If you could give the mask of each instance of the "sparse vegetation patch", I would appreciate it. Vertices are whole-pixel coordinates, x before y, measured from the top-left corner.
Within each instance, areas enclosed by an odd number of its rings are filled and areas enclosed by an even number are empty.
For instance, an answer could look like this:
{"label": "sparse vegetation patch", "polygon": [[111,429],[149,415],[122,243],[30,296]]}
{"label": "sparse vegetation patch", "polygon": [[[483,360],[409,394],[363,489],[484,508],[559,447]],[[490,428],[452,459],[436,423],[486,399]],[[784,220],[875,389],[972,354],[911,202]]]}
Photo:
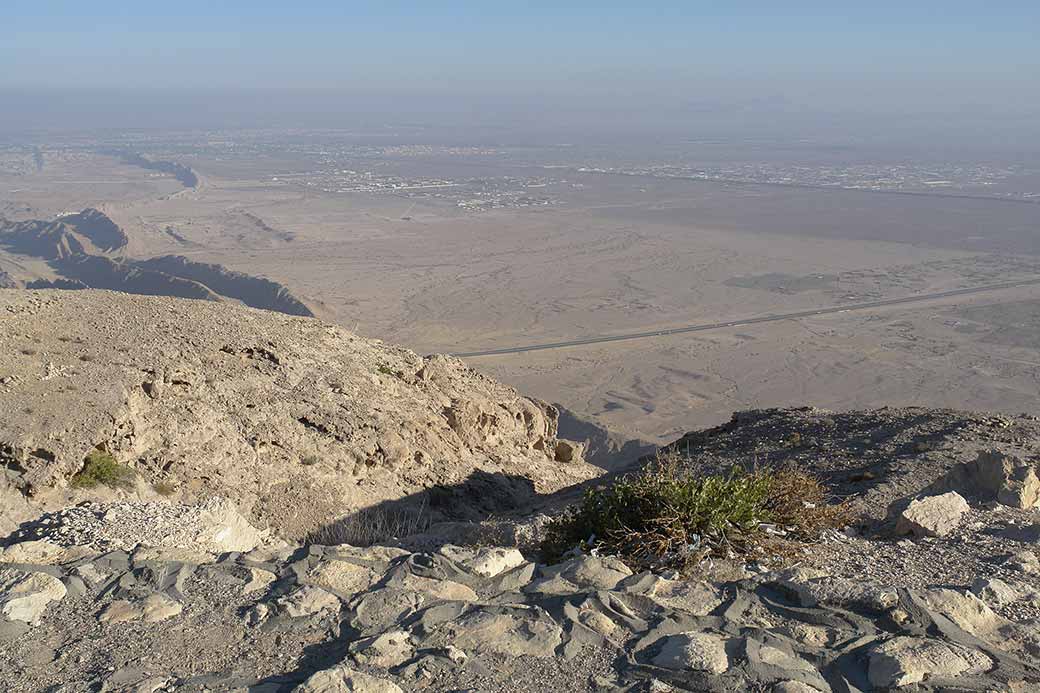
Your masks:
{"label": "sparse vegetation patch", "polygon": [[695,473],[676,455],[657,459],[640,472],[622,478],[610,486],[589,490],[581,502],[549,525],[543,548],[550,561],[575,548],[617,554],[634,568],[671,567],[686,572],[708,555],[744,554],[766,549],[778,539],[812,540],[824,529],[842,525],[848,518],[845,506],[828,503],[826,491],[812,475],[794,469],[744,471],[736,468],[726,475]]}
{"label": "sparse vegetation patch", "polygon": [[133,486],[135,475],[133,470],[119,463],[110,453],[100,450],[94,450],[86,458],[84,467],[71,478],[70,485],[75,488],[91,488],[102,485],[114,488],[129,488]]}

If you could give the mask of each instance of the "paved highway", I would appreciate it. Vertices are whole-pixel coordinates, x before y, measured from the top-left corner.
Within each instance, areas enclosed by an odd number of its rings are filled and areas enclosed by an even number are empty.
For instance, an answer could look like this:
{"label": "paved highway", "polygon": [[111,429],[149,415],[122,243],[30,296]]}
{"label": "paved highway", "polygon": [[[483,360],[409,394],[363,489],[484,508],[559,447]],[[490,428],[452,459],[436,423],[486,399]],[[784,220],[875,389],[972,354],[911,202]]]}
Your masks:
{"label": "paved highway", "polygon": [[882,307],[929,301],[1034,285],[1040,285],[1040,277],[1028,280],[1023,280],[965,288],[927,294],[920,294],[898,298],[833,306],[811,310],[741,319],[724,322],[710,323],[615,335],[588,337],[565,341],[500,348],[469,352],[458,352],[451,355],[462,358],[502,355],[648,338],[705,331],[823,315],[868,310]]}

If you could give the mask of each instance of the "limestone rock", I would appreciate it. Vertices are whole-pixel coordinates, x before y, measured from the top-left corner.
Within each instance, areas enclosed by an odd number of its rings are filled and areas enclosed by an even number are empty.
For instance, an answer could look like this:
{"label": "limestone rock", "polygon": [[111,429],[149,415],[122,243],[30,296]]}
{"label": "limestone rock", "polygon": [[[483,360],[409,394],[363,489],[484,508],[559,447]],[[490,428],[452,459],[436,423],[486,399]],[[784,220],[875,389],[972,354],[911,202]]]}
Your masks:
{"label": "limestone rock", "polygon": [[547,578],[559,577],[577,586],[598,589],[613,589],[623,580],[632,575],[632,571],[619,559],[612,557],[598,557],[587,555],[571,559],[562,563],[545,568],[543,572]]}
{"label": "limestone rock", "polygon": [[1037,507],[1040,502],[1040,479],[1035,465],[1025,461],[1016,456],[1004,453],[998,450],[988,450],[980,452],[975,460],[955,467],[942,482],[945,487],[960,491],[967,495],[975,495],[987,500],[996,500],[1004,505],[1024,509]]}
{"label": "limestone rock", "polygon": [[664,637],[659,651],[651,662],[656,666],[681,671],[686,670],[701,671],[720,675],[729,669],[729,660],[725,646],[725,640],[719,635],[708,632],[687,632]]}
{"label": "limestone rock", "polygon": [[347,596],[366,590],[370,587],[379,579],[379,575],[371,568],[348,561],[336,560],[329,560],[318,563],[308,574],[308,581],[319,586],[328,588]]}
{"label": "limestone rock", "polygon": [[971,592],[989,606],[1001,606],[1012,603],[1019,599],[1019,594],[1013,587],[1004,581],[997,578],[976,578],[971,587]]}
{"label": "limestone rock", "polygon": [[918,537],[932,536],[939,537],[948,535],[958,526],[962,518],[970,509],[964,498],[958,493],[952,491],[944,494],[913,500],[897,521],[896,530],[897,534],[912,534]]}
{"label": "limestone rock", "polygon": [[969,592],[961,592],[950,589],[931,589],[924,592],[923,599],[930,609],[948,618],[965,631],[980,637],[984,637],[993,631],[1003,623],[1002,619],[976,595]]}
{"label": "limestone rock", "polygon": [[66,588],[59,579],[47,574],[3,568],[0,571],[0,615],[12,621],[19,621],[30,624],[37,624],[50,603],[64,598],[67,593]]}
{"label": "limestone rock", "polygon": [[931,639],[900,636],[884,642],[874,648],[869,656],[868,677],[871,684],[884,689],[905,686],[923,681],[929,676],[954,677],[968,673],[978,673],[987,670],[992,662],[985,654],[951,643],[947,643]]}
{"label": "limestone rock", "polygon": [[180,614],[184,607],[178,602],[163,594],[153,594],[146,598],[141,606],[142,617],[145,622],[152,623],[166,620]]}
{"label": "limestone rock", "polygon": [[[66,506],[71,493],[83,500],[112,499],[107,488],[70,490],[69,479],[81,468],[86,454],[101,442],[118,461],[134,465],[142,486],[173,481],[179,500],[190,505],[211,497],[226,498],[252,525],[289,539],[318,538],[324,529],[334,535],[336,521],[359,510],[431,487],[467,498],[467,503],[430,504],[436,520],[470,519],[597,476],[599,469],[578,459],[565,464],[555,460],[559,413],[553,405],[526,397],[448,356],[425,357],[401,348],[357,336],[320,320],[251,309],[228,303],[95,291],[5,291],[0,296],[0,334],[39,338],[30,354],[10,347],[0,351],[0,374],[61,372],[61,378],[19,377],[3,384],[4,425],[0,444],[12,451],[11,480],[23,501],[0,503],[0,527],[13,528],[44,511]],[[253,542],[252,532],[221,514],[217,528],[203,538],[220,551],[243,551]],[[113,347],[111,325],[119,325],[122,352]],[[57,325],[75,332],[76,341],[60,341],[64,334]]]}
{"label": "limestone rock", "polygon": [[493,577],[524,564],[526,560],[518,549],[512,548],[501,548],[494,547],[482,549],[469,561],[465,561],[463,565],[479,575],[486,577]]}
{"label": "limestone rock", "polygon": [[28,540],[11,545],[4,549],[0,555],[0,560],[6,563],[37,564],[53,565],[74,561],[92,555],[92,551],[85,547],[67,547],[45,540]]}
{"label": "limestone rock", "polygon": [[262,542],[263,535],[240,514],[233,503],[225,499],[220,499],[204,506],[199,518],[202,528],[196,539],[196,546],[200,550],[219,554],[229,552],[249,552]]}
{"label": "limestone rock", "polygon": [[1010,556],[1005,564],[1009,568],[1031,575],[1040,575],[1040,560],[1034,552],[1030,551],[1021,551]]}
{"label": "limestone rock", "polygon": [[349,650],[358,664],[388,668],[398,666],[412,657],[415,650],[410,640],[409,632],[400,630],[393,630],[379,635],[355,641],[349,646]]}
{"label": "limestone rock", "polygon": [[248,594],[264,589],[276,580],[277,576],[273,573],[267,570],[258,568],[249,567],[249,579],[242,589],[242,594]]}
{"label": "limestone rock", "polygon": [[115,600],[107,605],[98,616],[98,620],[103,623],[120,623],[127,622],[139,619],[142,615],[141,609],[128,600]]}
{"label": "limestone rock", "polygon": [[403,693],[402,689],[391,681],[375,677],[356,670],[346,665],[340,665],[335,667],[315,673],[302,684],[295,689],[295,693]]}
{"label": "limestone rock", "polygon": [[773,686],[770,693],[823,693],[820,689],[802,682],[791,680],[779,682]]}
{"label": "limestone rock", "polygon": [[512,657],[524,655],[542,658],[553,657],[556,649],[562,642],[563,629],[547,614],[541,609],[516,607],[505,609],[479,607],[464,615],[448,627],[443,636],[449,638],[446,642],[469,652],[494,652]]}
{"label": "limestone rock", "polygon": [[320,588],[311,586],[303,586],[286,595],[278,598],[275,602],[281,612],[292,618],[311,616],[323,611],[338,612],[341,606],[340,600],[334,595]]}

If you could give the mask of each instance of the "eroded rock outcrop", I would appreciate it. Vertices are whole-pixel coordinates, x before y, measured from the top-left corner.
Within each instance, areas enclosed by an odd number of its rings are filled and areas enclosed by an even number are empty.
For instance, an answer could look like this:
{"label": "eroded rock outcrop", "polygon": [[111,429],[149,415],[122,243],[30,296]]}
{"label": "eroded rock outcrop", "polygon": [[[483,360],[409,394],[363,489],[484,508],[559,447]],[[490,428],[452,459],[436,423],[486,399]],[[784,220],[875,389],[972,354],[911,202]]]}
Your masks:
{"label": "eroded rock outcrop", "polygon": [[13,291],[0,292],[0,384],[4,425],[0,433],[0,458],[9,471],[1,491],[11,497],[0,510],[8,531],[28,514],[86,499],[106,500],[128,492],[71,485],[93,449],[101,448],[137,476],[130,494],[154,498],[160,493],[191,504],[210,495],[228,498],[256,525],[295,538],[323,528],[335,533],[337,521],[358,509],[385,503],[388,514],[416,506],[432,519],[479,518],[504,507],[520,507],[536,496],[596,475],[596,470],[579,459],[564,463],[556,461],[556,408],[525,397],[447,357],[425,358],[318,321],[212,303],[99,292]]}

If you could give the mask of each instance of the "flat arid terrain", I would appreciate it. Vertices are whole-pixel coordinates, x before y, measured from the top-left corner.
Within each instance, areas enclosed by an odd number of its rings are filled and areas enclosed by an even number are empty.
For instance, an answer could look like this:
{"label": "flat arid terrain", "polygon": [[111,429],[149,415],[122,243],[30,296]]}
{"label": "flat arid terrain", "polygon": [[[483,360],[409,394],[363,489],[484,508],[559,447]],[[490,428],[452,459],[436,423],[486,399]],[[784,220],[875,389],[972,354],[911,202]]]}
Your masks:
{"label": "flat arid terrain", "polygon": [[[840,166],[823,155],[812,166],[750,165],[750,158],[782,155],[754,150],[698,170],[635,162],[597,148],[409,145],[416,133],[228,133],[142,138],[119,146],[75,139],[36,149],[8,147],[0,167],[0,216],[12,221],[47,220],[92,206],[111,218],[129,237],[125,247],[102,255],[141,260],[170,254],[272,281],[307,311],[359,333],[406,346],[418,352],[468,354],[702,325],[721,325],[703,331],[465,358],[471,365],[600,427],[654,443],[673,439],[692,426],[715,424],[748,406],[921,404],[1037,412],[1040,374],[1040,285],[1040,206],[1029,192],[1037,174],[1021,167],[964,169]],[[41,259],[4,251],[0,269],[18,280],[66,278]],[[975,288],[980,291],[816,315],[805,312]],[[225,291],[209,284],[214,293],[262,307],[281,306],[246,292]],[[151,162],[176,162],[197,176],[192,186]],[[717,157],[718,147],[687,145],[703,157]],[[788,314],[799,317],[744,324],[744,320]],[[177,276],[207,284],[197,272]],[[152,263],[134,269],[168,271]]]}

